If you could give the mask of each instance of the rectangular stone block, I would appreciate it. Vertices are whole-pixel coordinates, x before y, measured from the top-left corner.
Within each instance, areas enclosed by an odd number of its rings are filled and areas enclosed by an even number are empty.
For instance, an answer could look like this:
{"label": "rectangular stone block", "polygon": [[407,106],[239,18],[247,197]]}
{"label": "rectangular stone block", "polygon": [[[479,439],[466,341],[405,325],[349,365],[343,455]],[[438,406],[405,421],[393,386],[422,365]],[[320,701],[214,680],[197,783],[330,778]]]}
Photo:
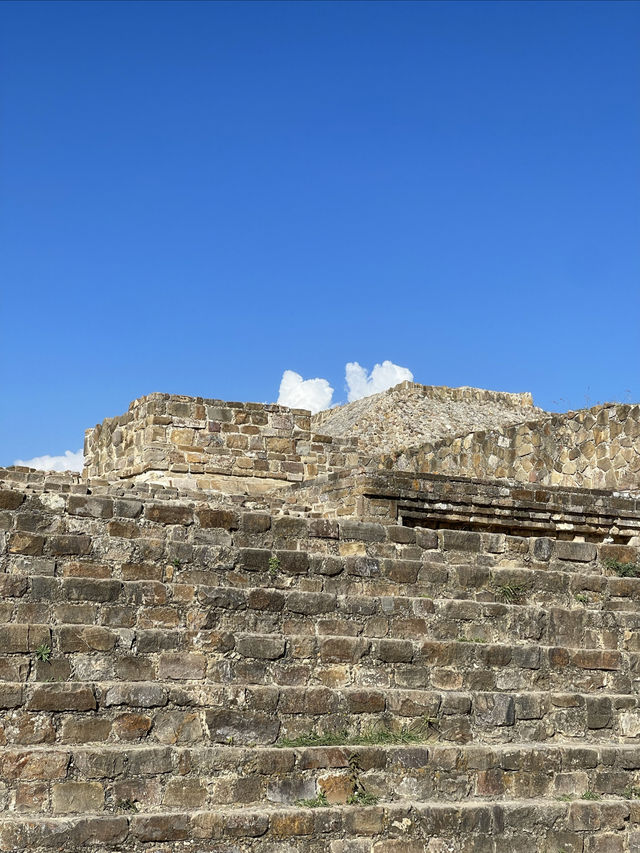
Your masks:
{"label": "rectangular stone block", "polygon": [[352,539],[364,542],[383,542],[386,538],[385,527],[381,524],[361,522],[350,520],[346,520],[339,523],[340,535],[340,539]]}
{"label": "rectangular stone block", "polygon": [[558,559],[567,561],[580,562],[590,562],[596,559],[596,546],[592,543],[578,542],[574,541],[558,540],[555,544],[555,554]]}
{"label": "rectangular stone block", "polygon": [[471,552],[480,552],[482,543],[481,538],[481,534],[476,532],[443,529],[442,534],[443,550],[455,550]]}
{"label": "rectangular stone block", "polygon": [[24,502],[25,496],[23,493],[9,489],[0,489],[0,509],[5,510],[15,510]]}
{"label": "rectangular stone block", "polygon": [[183,680],[185,679],[194,680],[200,680],[204,678],[206,672],[207,660],[205,655],[197,653],[166,653],[161,655],[159,666],[159,679]]}
{"label": "rectangular stone block", "polygon": [[104,805],[104,791],[102,785],[97,782],[63,782],[52,785],[52,807],[54,814],[79,813],[96,812],[101,811]]}
{"label": "rectangular stone block", "polygon": [[230,531],[237,530],[239,526],[239,517],[237,512],[232,510],[208,508],[200,508],[196,510],[196,516],[201,527],[206,528],[221,528]]}
{"label": "rectangular stone block", "polygon": [[93,710],[97,707],[95,698],[92,688],[87,685],[65,683],[55,684],[42,684],[35,688],[26,705],[27,709],[37,711],[84,711]]}
{"label": "rectangular stone block", "polygon": [[70,515],[100,519],[107,519],[113,517],[113,502],[112,498],[94,496],[70,495],[68,499],[67,508]]}
{"label": "rectangular stone block", "polygon": [[50,536],[47,541],[47,546],[50,553],[55,556],[76,555],[80,556],[88,554],[91,548],[91,537],[84,534],[72,535],[74,534],[65,534],[67,535]]}
{"label": "rectangular stone block", "polygon": [[193,523],[193,510],[189,507],[159,503],[146,505],[144,509],[144,515],[148,520],[167,525],[189,525]]}

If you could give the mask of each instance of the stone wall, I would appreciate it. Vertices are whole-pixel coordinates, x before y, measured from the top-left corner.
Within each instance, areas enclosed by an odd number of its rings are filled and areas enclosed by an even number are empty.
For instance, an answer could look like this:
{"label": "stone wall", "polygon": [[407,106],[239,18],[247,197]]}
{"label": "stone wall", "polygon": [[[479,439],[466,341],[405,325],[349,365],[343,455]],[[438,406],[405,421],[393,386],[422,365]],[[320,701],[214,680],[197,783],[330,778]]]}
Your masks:
{"label": "stone wall", "polygon": [[[0,850],[10,853],[82,850],[193,853],[207,849],[243,853],[433,853],[564,850],[634,852],[640,839],[640,701],[638,697],[640,577],[619,577],[607,561],[638,562],[638,547],[581,540],[580,516],[608,518],[638,530],[639,502],[609,495],[569,491],[477,483],[434,477],[369,478],[362,517],[333,519],[256,509],[254,498],[189,497],[155,486],[85,482],[70,476],[0,470]],[[491,520],[544,512],[571,541],[555,537],[493,532]],[[485,507],[485,529],[464,529]],[[445,517],[462,529],[440,527]]]}
{"label": "stone wall", "polygon": [[133,401],[125,415],[108,419],[85,433],[85,477],[118,480],[133,478],[180,488],[198,488],[230,493],[262,493],[292,483],[321,476],[331,470],[357,466],[359,459],[356,440],[349,437],[339,438],[318,434],[310,430],[310,412],[273,405],[232,402],[155,393]]}
{"label": "stone wall", "polygon": [[476,432],[385,456],[379,465],[389,470],[436,473],[479,478],[508,478],[536,484],[629,491],[640,491],[640,405],[607,404],[602,406],[483,432]]}

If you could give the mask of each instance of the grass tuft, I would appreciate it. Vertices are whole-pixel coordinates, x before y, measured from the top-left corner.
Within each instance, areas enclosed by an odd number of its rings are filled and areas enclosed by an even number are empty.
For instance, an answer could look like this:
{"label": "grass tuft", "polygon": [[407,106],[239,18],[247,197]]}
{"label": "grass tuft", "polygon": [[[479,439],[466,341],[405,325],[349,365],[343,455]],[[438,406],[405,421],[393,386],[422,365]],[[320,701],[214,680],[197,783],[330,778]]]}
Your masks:
{"label": "grass tuft", "polygon": [[623,562],[610,558],[603,561],[604,566],[612,571],[620,577],[628,577],[635,578],[640,577],[640,563],[634,562]]}
{"label": "grass tuft", "polygon": [[314,808],[327,807],[330,805],[324,792],[325,791],[321,791],[313,798],[307,799],[303,799],[296,801],[296,805],[307,808]]}
{"label": "grass tuft", "polygon": [[282,748],[288,748],[318,746],[375,745],[398,745],[416,743],[423,743],[437,731],[438,722],[436,718],[428,717],[422,717],[418,724],[395,731],[387,728],[375,728],[356,735],[349,734],[346,730],[322,734],[311,732],[292,738],[284,737],[279,739],[275,746]]}

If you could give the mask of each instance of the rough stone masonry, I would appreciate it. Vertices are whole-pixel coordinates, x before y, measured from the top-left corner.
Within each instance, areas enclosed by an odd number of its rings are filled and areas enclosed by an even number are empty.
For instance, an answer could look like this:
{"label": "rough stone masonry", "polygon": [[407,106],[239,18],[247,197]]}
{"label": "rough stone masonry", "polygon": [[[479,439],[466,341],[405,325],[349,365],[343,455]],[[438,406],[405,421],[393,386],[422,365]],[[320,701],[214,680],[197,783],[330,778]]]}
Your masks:
{"label": "rough stone masonry", "polygon": [[403,384],[389,391],[312,417],[304,410],[159,394],[148,395],[87,433],[83,476],[0,468],[0,850],[228,853],[527,853],[639,853],[640,845],[640,407],[611,404],[561,415],[542,412],[527,395]]}

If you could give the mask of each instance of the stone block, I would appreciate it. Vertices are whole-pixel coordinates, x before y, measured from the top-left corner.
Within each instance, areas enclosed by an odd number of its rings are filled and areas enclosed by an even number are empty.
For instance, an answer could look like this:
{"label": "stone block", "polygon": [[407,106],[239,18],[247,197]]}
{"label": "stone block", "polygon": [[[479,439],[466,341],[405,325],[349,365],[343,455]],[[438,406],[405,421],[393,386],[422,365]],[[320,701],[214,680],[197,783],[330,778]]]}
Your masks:
{"label": "stone block", "polygon": [[537,538],[533,540],[533,555],[535,560],[542,562],[548,562],[554,554],[554,541],[549,538],[541,537],[543,538]]}
{"label": "stone block", "polygon": [[338,522],[330,519],[311,519],[309,522],[309,536],[313,538],[335,539],[339,539],[339,526]]}
{"label": "stone block", "polygon": [[438,548],[438,536],[437,531],[419,527],[415,528],[416,542],[417,546],[425,550],[434,550]]}
{"label": "stone block", "polygon": [[160,679],[183,680],[202,680],[205,676],[207,664],[207,660],[205,654],[195,653],[183,653],[163,653],[160,658],[158,674]]}
{"label": "stone block", "polygon": [[247,599],[247,605],[250,609],[262,611],[279,612],[283,610],[285,603],[285,596],[281,591],[265,588],[256,588],[249,591]]}
{"label": "stone block", "polygon": [[252,534],[259,534],[268,531],[271,527],[271,516],[265,513],[257,512],[244,512],[240,515],[239,522],[239,529],[244,532]]}
{"label": "stone block", "polygon": [[289,612],[312,616],[324,613],[334,612],[336,608],[336,596],[326,593],[318,593],[293,591],[287,594],[286,601],[286,608]]}
{"label": "stone block", "polygon": [[6,782],[37,780],[56,780],[65,778],[71,757],[69,753],[62,751],[24,750],[16,751],[4,749],[0,753],[0,776]]}
{"label": "stone block", "polygon": [[286,648],[286,641],[284,637],[270,637],[262,636],[250,636],[240,637],[236,639],[236,651],[241,655],[248,658],[252,658],[260,660],[276,660],[284,656]]}
{"label": "stone block", "polygon": [[385,526],[375,523],[369,523],[350,520],[346,520],[339,523],[340,539],[346,540],[351,539],[363,542],[383,542],[386,538]]}
{"label": "stone block", "polygon": [[113,502],[112,498],[94,496],[78,495],[70,495],[68,499],[67,510],[70,515],[100,519],[110,519],[113,515]]}
{"label": "stone block", "polygon": [[246,743],[273,744],[277,739],[280,728],[279,721],[264,713],[258,712],[252,713],[223,708],[207,710],[205,716],[211,739],[216,743]]}
{"label": "stone block", "polygon": [[369,689],[355,689],[350,691],[346,694],[349,713],[356,714],[360,714],[379,713],[384,711],[386,704],[385,695],[383,692]]}
{"label": "stone block", "polygon": [[369,642],[365,640],[346,637],[329,637],[331,638],[321,639],[319,651],[320,659],[326,663],[357,663],[369,650]]}
{"label": "stone block", "polygon": [[0,510],[15,510],[24,502],[25,496],[23,493],[9,489],[0,489]]}
{"label": "stone block", "polygon": [[63,721],[60,736],[61,743],[84,744],[92,742],[102,742],[108,739],[111,732],[112,724],[110,720],[98,717],[81,718],[71,717],[67,716]]}
{"label": "stone block", "polygon": [[205,508],[196,509],[196,516],[201,527],[206,528],[221,528],[230,531],[239,529],[239,518],[238,513],[232,510]]}
{"label": "stone block", "polygon": [[169,780],[166,787],[163,799],[163,804],[170,807],[186,809],[190,810],[203,808],[207,801],[207,793],[206,780],[190,778],[186,779],[178,777]]}
{"label": "stone block", "polygon": [[37,711],[84,711],[95,710],[97,706],[96,699],[91,687],[87,685],[68,683],[54,684],[41,685],[35,688],[27,702],[26,706],[28,710]]}
{"label": "stone block", "polygon": [[139,683],[135,684],[117,684],[107,690],[102,701],[105,707],[124,705],[131,707],[144,708],[160,707],[167,704],[168,696],[166,689],[157,684],[149,683]]}
{"label": "stone block", "polygon": [[169,814],[133,815],[131,819],[131,835],[141,843],[150,842],[168,842],[185,840],[189,837],[191,828],[191,818],[189,814],[175,813]]}
{"label": "stone block", "polygon": [[104,793],[103,786],[97,782],[63,782],[52,785],[52,807],[54,814],[78,813],[82,814],[101,811],[104,805]]}
{"label": "stone block", "polygon": [[442,546],[444,550],[454,550],[472,552],[478,552],[481,550],[482,542],[480,533],[458,530],[443,529],[442,532]]}
{"label": "stone block", "polygon": [[473,708],[476,722],[484,728],[490,728],[515,725],[515,704],[513,696],[506,694],[486,694],[478,693],[473,700]]}
{"label": "stone block", "polygon": [[314,829],[314,820],[313,813],[309,812],[287,813],[286,812],[280,813],[277,812],[272,815],[270,822],[270,831],[273,836],[279,838],[286,838],[308,836],[312,834]]}
{"label": "stone block", "polygon": [[566,561],[579,562],[590,562],[595,560],[597,554],[595,545],[590,543],[562,540],[558,540],[555,544],[555,554],[558,559]]}
{"label": "stone block", "polygon": [[33,534],[25,532],[18,532],[13,534],[9,537],[8,550],[10,554],[19,554],[27,556],[38,556],[42,554],[45,540],[43,536]]}
{"label": "stone block", "polygon": [[309,557],[307,553],[298,551],[288,550],[278,550],[275,555],[279,561],[279,571],[285,574],[296,575],[308,574],[309,569]]}
{"label": "stone block", "polygon": [[193,523],[193,510],[189,507],[161,503],[159,504],[149,504],[144,507],[144,515],[146,519],[166,525],[189,525]]}
{"label": "stone block", "polygon": [[121,582],[116,580],[98,580],[90,578],[69,578],[64,581],[63,590],[69,601],[77,601],[113,602],[117,600],[121,593],[123,586]]}
{"label": "stone block", "polygon": [[118,634],[111,630],[99,626],[87,625],[75,625],[71,626],[62,626],[59,630],[59,636],[60,650],[65,653],[72,652],[105,651],[113,650],[118,641]]}
{"label": "stone block", "polygon": [[114,501],[114,515],[117,517],[131,519],[137,518],[141,514],[143,506],[142,502],[136,500],[117,498]]}
{"label": "stone block", "polygon": [[57,556],[75,555],[80,556],[88,554],[91,549],[91,537],[84,534],[73,535],[72,534],[50,536],[47,540],[47,544],[50,554]]}
{"label": "stone block", "polygon": [[397,663],[404,662],[408,663],[412,661],[414,656],[414,646],[409,640],[384,640],[379,640],[376,644],[376,654],[378,659],[386,663]]}
{"label": "stone block", "polygon": [[237,567],[249,571],[267,571],[269,568],[269,561],[272,555],[270,551],[262,549],[248,548],[241,548],[238,554]]}
{"label": "stone block", "polygon": [[137,713],[127,713],[117,716],[114,720],[112,726],[113,731],[118,740],[127,741],[134,741],[146,736],[150,730],[153,722],[152,718],[148,715]]}

